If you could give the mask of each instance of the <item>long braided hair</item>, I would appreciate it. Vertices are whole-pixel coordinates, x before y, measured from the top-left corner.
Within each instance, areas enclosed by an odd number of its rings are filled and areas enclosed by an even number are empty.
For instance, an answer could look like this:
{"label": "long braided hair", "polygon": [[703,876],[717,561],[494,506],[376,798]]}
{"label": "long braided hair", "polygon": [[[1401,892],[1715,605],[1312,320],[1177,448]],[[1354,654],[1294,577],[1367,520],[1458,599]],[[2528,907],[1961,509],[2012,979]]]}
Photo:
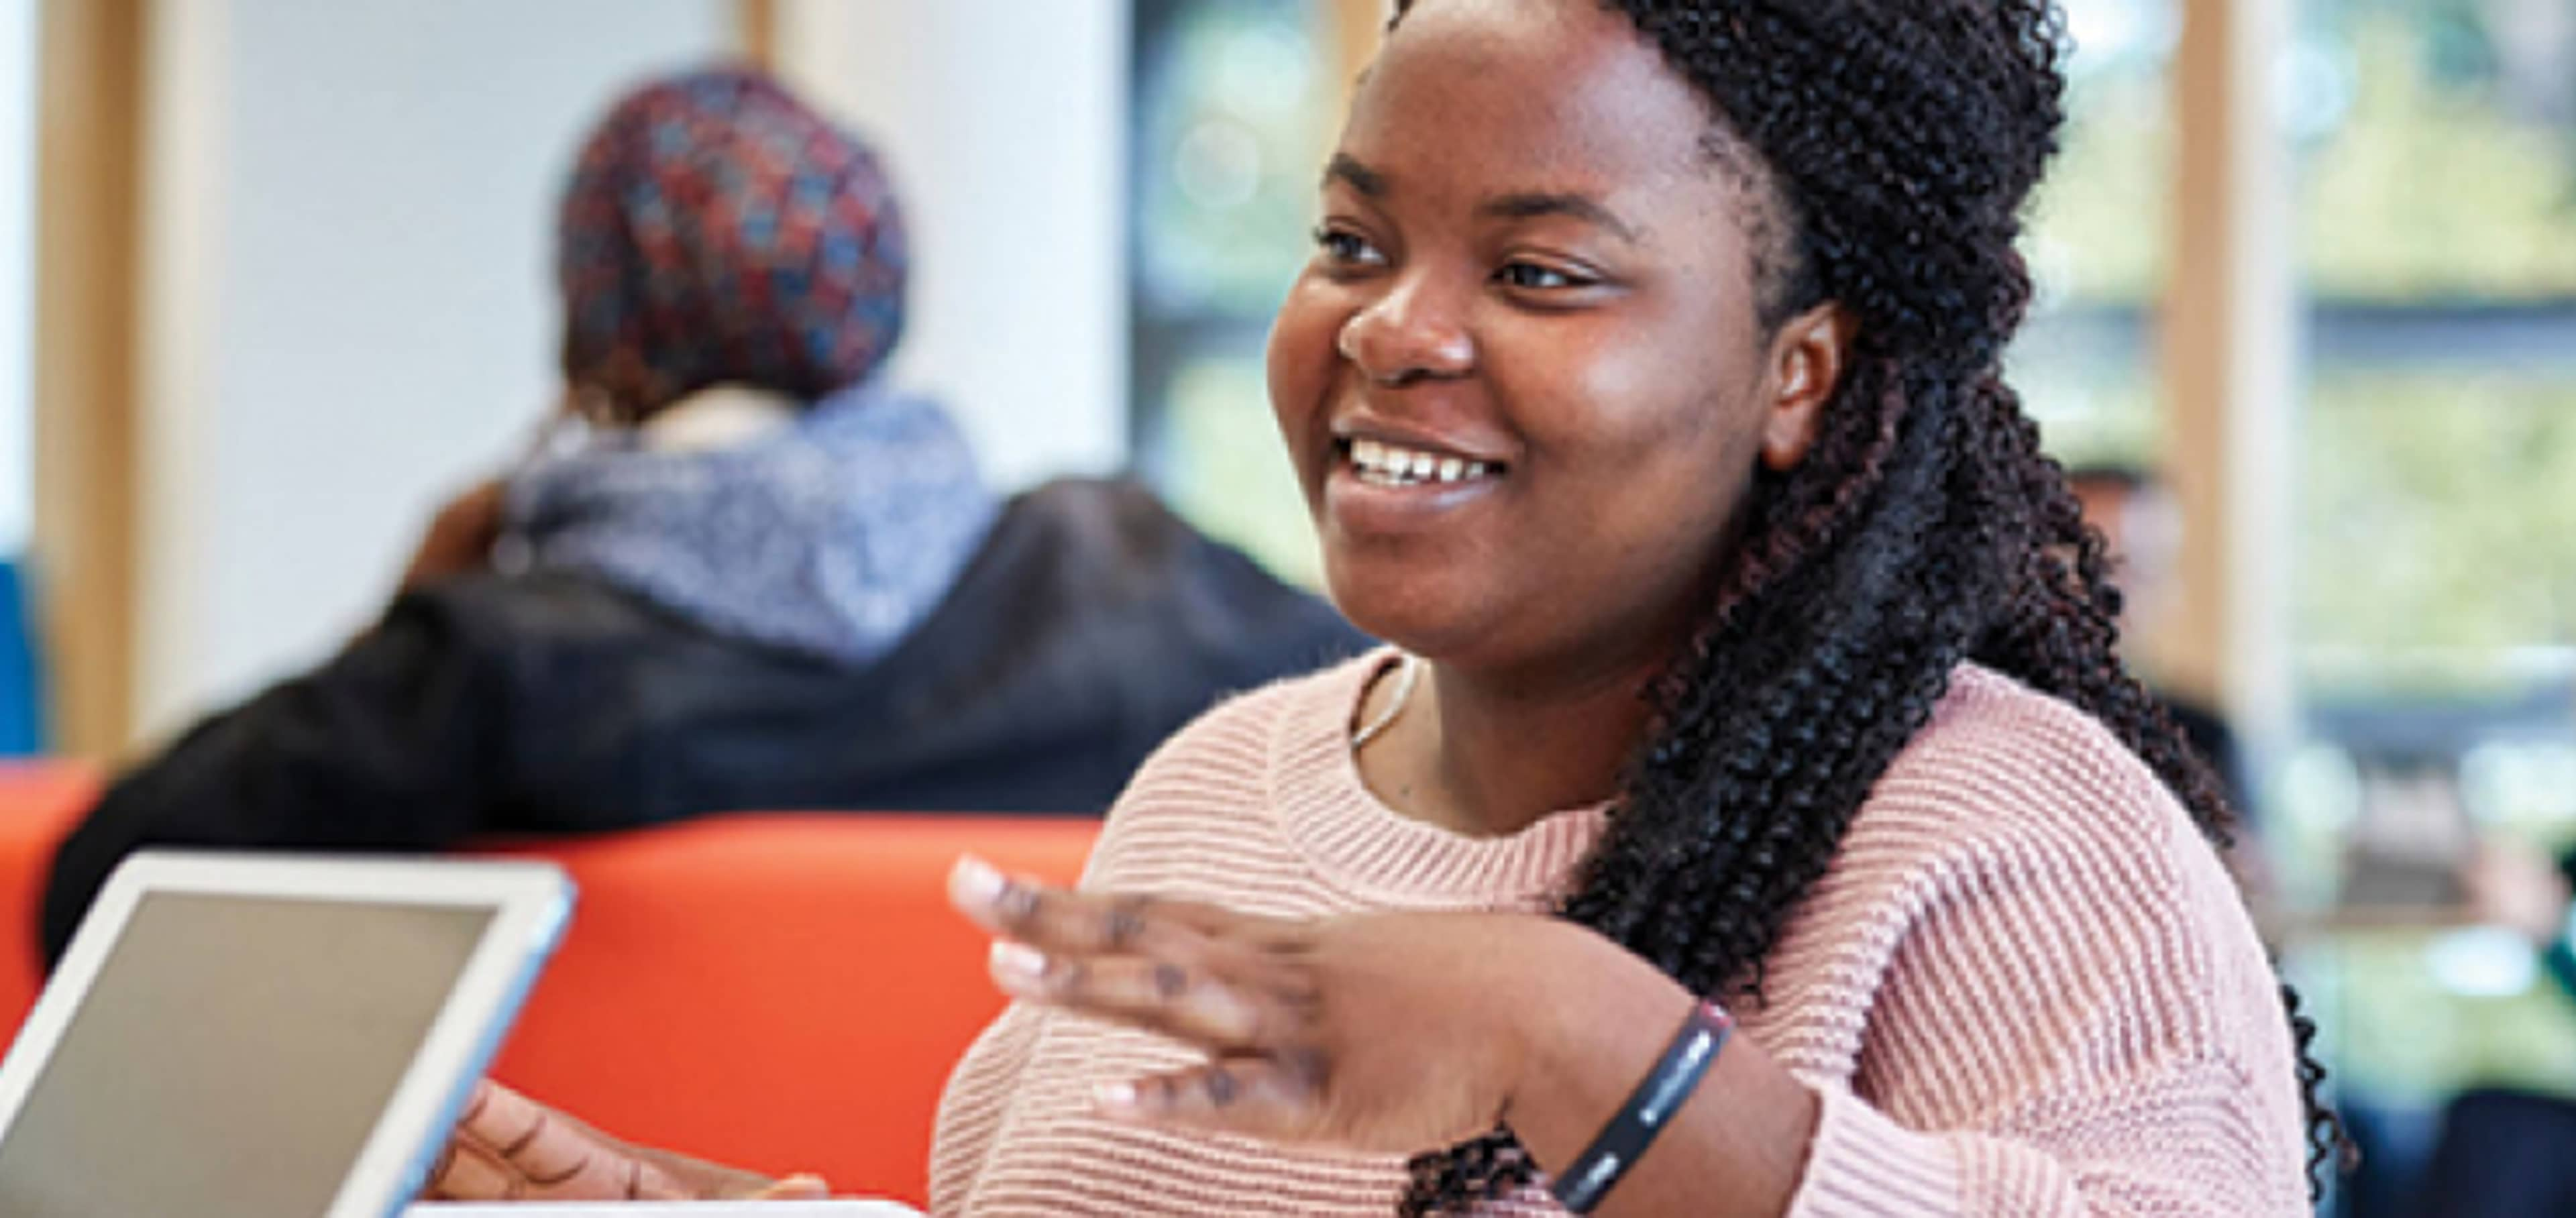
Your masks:
{"label": "long braided hair", "polygon": [[[1709,147],[1751,182],[1776,230],[1756,272],[1766,328],[1828,300],[1857,319],[1852,353],[1805,461],[1789,474],[1758,474],[1743,531],[1696,636],[1655,688],[1656,725],[1627,766],[1611,822],[1560,913],[1625,945],[1695,992],[1760,994],[1764,961],[1800,899],[1829,865],[1856,811],[1902,747],[1927,723],[1961,662],[1985,664],[2091,713],[2150,765],[2208,836],[2224,845],[2233,819],[2211,770],[2115,656],[2117,605],[2103,546],[1999,371],[2002,353],[2028,305],[2032,284],[2015,247],[2023,204],[2056,149],[2062,120],[2061,20],[2046,0],[1599,0],[1630,19],[1719,116]],[[1507,1129],[1414,1159],[1403,1214],[1448,1211],[1529,1183],[1534,1166]],[[2349,1143],[2315,1091],[2324,1074],[2308,1049],[2315,1030],[2284,985],[2310,1123],[2311,1173]],[[1397,0],[1396,23],[1419,1]]]}

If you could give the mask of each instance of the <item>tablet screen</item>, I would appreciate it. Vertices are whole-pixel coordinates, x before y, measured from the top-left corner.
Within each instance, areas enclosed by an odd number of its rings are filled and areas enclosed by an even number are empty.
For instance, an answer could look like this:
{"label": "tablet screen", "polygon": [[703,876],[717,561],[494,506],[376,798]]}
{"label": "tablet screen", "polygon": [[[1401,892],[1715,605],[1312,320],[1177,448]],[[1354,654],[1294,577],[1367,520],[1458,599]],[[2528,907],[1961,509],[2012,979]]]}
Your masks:
{"label": "tablet screen", "polygon": [[0,1213],[19,1218],[104,1218],[185,1214],[209,1218],[285,1218],[326,1213],[493,918],[491,907],[151,892],[136,905],[0,1145]]}

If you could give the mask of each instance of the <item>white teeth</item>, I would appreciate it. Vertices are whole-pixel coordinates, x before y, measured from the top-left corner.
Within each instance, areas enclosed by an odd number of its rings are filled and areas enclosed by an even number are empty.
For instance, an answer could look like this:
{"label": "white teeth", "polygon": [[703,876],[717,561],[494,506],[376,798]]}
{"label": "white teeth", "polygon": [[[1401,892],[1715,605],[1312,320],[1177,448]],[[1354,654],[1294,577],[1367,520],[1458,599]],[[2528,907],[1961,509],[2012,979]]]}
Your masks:
{"label": "white teeth", "polygon": [[1485,476],[1493,471],[1493,467],[1483,462],[1401,448],[1379,441],[1354,438],[1350,443],[1350,458],[1357,472],[1367,480],[1382,485],[1409,485],[1421,482],[1452,483]]}

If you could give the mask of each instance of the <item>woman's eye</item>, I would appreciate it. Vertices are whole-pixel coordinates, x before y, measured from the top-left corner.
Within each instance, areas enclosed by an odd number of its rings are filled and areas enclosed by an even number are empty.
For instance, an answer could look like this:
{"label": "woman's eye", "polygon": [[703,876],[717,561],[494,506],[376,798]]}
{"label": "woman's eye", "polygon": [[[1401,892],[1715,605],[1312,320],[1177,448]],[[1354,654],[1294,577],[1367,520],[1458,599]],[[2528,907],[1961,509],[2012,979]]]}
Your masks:
{"label": "woman's eye", "polygon": [[1497,271],[1497,278],[1509,287],[1526,290],[1560,290],[1588,286],[1593,280],[1560,269],[1536,263],[1521,261],[1506,264]]}
{"label": "woman's eye", "polygon": [[1318,228],[1314,234],[1314,240],[1326,261],[1340,266],[1357,267],[1382,265],[1385,260],[1383,254],[1361,236],[1345,230],[1330,228]]}

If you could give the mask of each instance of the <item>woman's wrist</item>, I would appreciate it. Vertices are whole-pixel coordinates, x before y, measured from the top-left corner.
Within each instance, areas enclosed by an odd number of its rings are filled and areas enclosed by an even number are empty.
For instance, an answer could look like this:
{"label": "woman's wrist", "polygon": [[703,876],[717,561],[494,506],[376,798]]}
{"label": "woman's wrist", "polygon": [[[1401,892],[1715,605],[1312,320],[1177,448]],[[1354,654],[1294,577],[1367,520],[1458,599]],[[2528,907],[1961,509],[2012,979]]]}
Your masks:
{"label": "woman's wrist", "polygon": [[[1679,984],[1621,946],[1587,928],[1551,918],[1552,932],[1521,957],[1527,980],[1520,997],[1490,1003],[1508,1023],[1514,1070],[1501,1115],[1546,1167],[1561,1168],[1616,1109],[1696,1000]],[[1598,1076],[1630,1056],[1636,1066],[1623,1083],[1604,1084]],[[1560,1127],[1582,1133],[1566,1138],[1546,1137]],[[1532,1133],[1551,1143],[1544,1152]]]}
{"label": "woman's wrist", "polygon": [[[1505,1106],[1505,1120],[1541,1168],[1553,1174],[1569,1170],[1636,1092],[1702,999],[1624,948],[1588,930],[1567,923],[1565,936],[1552,936],[1530,954],[1531,991],[1514,1018],[1523,1038],[1518,1071]],[[1737,1035],[1717,1054],[1704,1078],[1596,1212],[1607,1215],[1676,1212],[1717,1215],[1781,1213],[1797,1188],[1820,1109],[1816,1096],[1746,1037]]]}
{"label": "woman's wrist", "polygon": [[1562,1207],[1574,1214],[1590,1214],[1645,1153],[1693,1095],[1716,1062],[1733,1030],[1732,1018],[1716,1001],[1704,1000],[1695,1005],[1647,1075],[1580,1154],[1556,1172],[1550,1191]]}

